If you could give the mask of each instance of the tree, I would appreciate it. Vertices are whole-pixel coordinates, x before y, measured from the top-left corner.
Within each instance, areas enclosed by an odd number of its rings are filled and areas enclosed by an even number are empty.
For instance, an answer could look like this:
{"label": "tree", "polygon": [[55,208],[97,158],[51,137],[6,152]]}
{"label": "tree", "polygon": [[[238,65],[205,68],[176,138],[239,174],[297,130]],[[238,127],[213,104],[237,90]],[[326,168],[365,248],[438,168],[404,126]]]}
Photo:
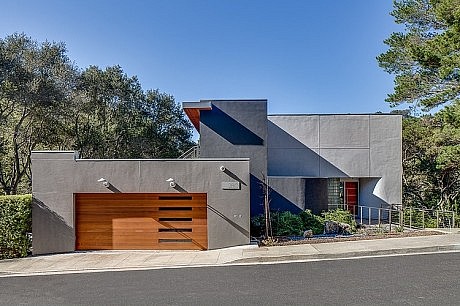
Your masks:
{"label": "tree", "polygon": [[435,114],[426,114],[420,117],[411,117],[406,115],[403,121],[403,203],[410,206],[450,209],[456,208],[460,190],[460,32],[460,0],[394,0],[394,9],[391,14],[397,23],[405,26],[404,32],[393,33],[385,42],[389,47],[388,51],[377,57],[379,65],[387,72],[395,75],[395,91],[385,100],[393,106],[408,103],[411,111],[417,110],[428,111],[440,106],[440,111]]}
{"label": "tree", "polygon": [[93,65],[82,71],[72,64],[67,56],[64,44],[47,42],[39,43],[23,34],[14,34],[0,40],[0,192],[7,194],[15,194],[19,192],[30,192],[31,182],[30,158],[31,151],[44,149],[65,150],[72,149],[80,151],[83,158],[175,158],[193,145],[191,138],[191,126],[172,96],[155,90],[143,90],[137,78],[127,76],[119,66],[108,67],[104,71]]}
{"label": "tree", "polygon": [[460,194],[460,103],[456,102],[433,115],[426,115],[419,118],[407,118],[403,120],[403,193],[404,203],[409,206],[454,210],[458,208],[458,202]]}
{"label": "tree", "polygon": [[95,66],[91,66],[82,73],[79,88],[78,103],[75,103],[73,112],[67,125],[69,129],[67,138],[72,140],[71,147],[79,151],[81,156],[87,158],[175,158],[193,145],[191,141],[191,126],[185,118],[183,112],[170,95],[154,90],[143,91],[139,82],[136,77],[128,77],[119,66],[108,67],[104,71]]}
{"label": "tree", "polygon": [[434,107],[453,102],[460,99],[460,0],[394,0],[394,9],[391,14],[397,23],[405,26],[405,32],[394,33],[384,42],[389,46],[389,50],[377,57],[379,65],[387,72],[396,75],[394,93],[390,94],[387,99],[393,106],[405,103],[410,103],[412,108],[420,107],[424,110],[428,110]]}
{"label": "tree", "polygon": [[[71,97],[74,88],[77,72],[66,55],[66,50],[64,44],[46,42],[39,44],[23,34],[15,34],[0,40],[0,181],[0,185],[5,194],[16,194],[20,188],[27,189],[30,182],[30,151],[40,148],[53,147],[55,143],[55,135],[59,126],[58,122],[61,116],[61,112]],[[25,176],[28,182],[24,184]]]}

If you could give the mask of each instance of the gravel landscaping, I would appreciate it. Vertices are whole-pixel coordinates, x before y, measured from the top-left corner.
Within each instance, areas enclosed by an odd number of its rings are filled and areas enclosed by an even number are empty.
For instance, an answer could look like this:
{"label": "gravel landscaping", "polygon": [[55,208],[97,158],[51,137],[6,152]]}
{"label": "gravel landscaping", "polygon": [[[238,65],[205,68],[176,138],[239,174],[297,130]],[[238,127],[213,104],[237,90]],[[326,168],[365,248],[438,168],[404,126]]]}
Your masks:
{"label": "gravel landscaping", "polygon": [[259,240],[259,246],[280,246],[287,245],[310,244],[324,243],[348,241],[369,240],[393,238],[412,237],[436,235],[442,235],[445,234],[437,231],[419,230],[412,230],[401,232],[375,232],[375,230],[367,230],[359,233],[348,235],[316,235],[312,238],[305,238],[297,236],[295,237],[275,237],[272,239]]}

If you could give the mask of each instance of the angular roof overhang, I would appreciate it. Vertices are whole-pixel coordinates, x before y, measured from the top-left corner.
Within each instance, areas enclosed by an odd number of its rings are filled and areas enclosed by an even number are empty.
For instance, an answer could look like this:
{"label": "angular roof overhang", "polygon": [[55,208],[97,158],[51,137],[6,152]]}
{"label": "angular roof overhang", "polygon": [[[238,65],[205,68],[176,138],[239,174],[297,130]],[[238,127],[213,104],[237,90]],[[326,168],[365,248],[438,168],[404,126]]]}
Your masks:
{"label": "angular roof overhang", "polygon": [[198,132],[200,131],[200,111],[203,110],[210,110],[212,109],[212,105],[210,101],[202,101],[198,102],[183,102],[182,105],[184,111]]}

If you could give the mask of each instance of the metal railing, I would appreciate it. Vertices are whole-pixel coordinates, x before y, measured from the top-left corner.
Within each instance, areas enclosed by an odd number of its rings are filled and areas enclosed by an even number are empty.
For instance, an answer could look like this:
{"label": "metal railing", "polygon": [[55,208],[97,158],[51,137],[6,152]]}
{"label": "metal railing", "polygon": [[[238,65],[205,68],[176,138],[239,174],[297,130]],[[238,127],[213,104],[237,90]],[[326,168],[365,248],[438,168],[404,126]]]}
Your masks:
{"label": "metal railing", "polygon": [[403,228],[421,229],[428,228],[453,228],[460,227],[460,217],[453,211],[414,208],[410,207],[404,208],[399,205],[392,205],[387,208],[358,205],[336,204],[329,204],[327,209],[332,210],[339,208],[350,211],[357,223],[365,225],[375,225],[379,226],[387,225],[391,232],[392,227]]}
{"label": "metal railing", "polygon": [[179,155],[179,159],[192,159],[199,158],[200,154],[200,148],[197,144],[197,146],[194,146],[189,149],[180,156]]}

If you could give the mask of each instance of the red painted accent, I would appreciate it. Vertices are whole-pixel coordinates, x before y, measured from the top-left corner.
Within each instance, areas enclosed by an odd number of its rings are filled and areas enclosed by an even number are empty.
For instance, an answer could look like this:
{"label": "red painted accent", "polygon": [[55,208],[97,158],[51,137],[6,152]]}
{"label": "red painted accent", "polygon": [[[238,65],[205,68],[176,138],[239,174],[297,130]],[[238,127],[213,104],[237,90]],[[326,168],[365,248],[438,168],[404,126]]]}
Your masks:
{"label": "red painted accent", "polygon": [[348,204],[348,210],[352,212],[355,212],[356,208],[354,207],[358,205],[358,182],[345,182],[345,204]]}
{"label": "red painted accent", "polygon": [[183,109],[185,113],[198,132],[200,132],[200,111],[203,110],[211,110],[211,107],[189,107]]}

